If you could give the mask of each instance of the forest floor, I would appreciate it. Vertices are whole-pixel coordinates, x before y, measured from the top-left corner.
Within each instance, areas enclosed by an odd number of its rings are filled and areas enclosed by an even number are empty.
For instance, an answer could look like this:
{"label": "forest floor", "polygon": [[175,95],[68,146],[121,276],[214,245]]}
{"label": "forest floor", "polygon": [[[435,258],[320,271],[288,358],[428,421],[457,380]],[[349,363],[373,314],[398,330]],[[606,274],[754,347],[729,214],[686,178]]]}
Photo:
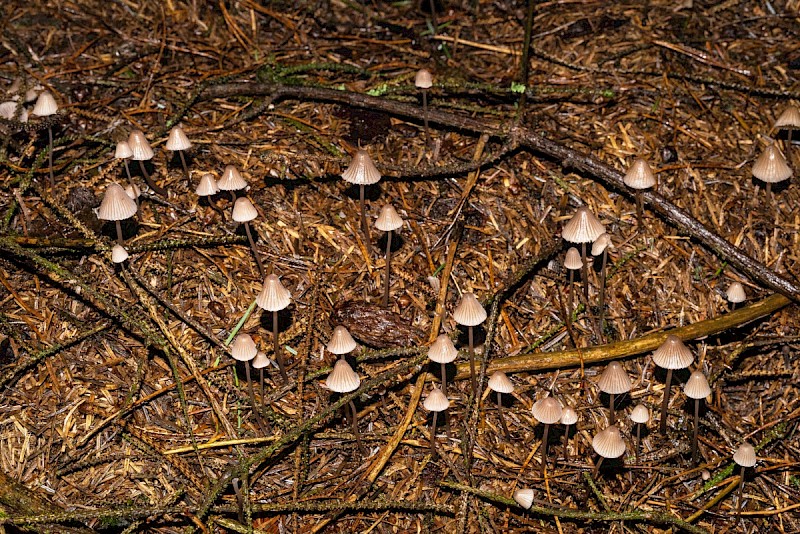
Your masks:
{"label": "forest floor", "polygon": [[[668,532],[800,532],[800,313],[800,191],[795,177],[767,191],[750,173],[756,159],[774,139],[794,169],[800,168],[800,146],[772,128],[780,112],[800,99],[800,0],[645,2],[536,2],[529,50],[525,46],[527,7],[524,2],[450,1],[399,2],[99,1],[4,2],[0,5],[0,92],[7,101],[32,89],[51,91],[60,107],[56,116],[36,117],[29,101],[0,123],[0,521],[9,532]],[[146,165],[164,196],[145,186],[137,161],[129,166],[142,191],[137,214],[121,224],[129,260],[111,263],[116,227],[98,220],[96,211],[109,183],[129,180],[113,149],[135,129],[143,129],[156,154]],[[231,359],[230,339],[245,332],[273,359],[273,315],[253,305],[268,272],[279,275],[293,302],[277,318],[288,381],[271,366],[251,397],[243,364]],[[567,248],[560,231],[580,205],[597,215],[611,239],[601,327],[601,258],[588,258],[587,295],[562,266]],[[258,215],[250,224],[264,272],[260,272],[242,226],[232,220],[229,194],[200,199],[194,189],[206,172],[219,178],[228,164],[241,170]],[[615,403],[626,452],[598,469],[591,439],[610,424],[609,399],[596,384],[611,359],[619,359],[634,386]],[[427,347],[441,332],[452,336],[461,354],[449,371],[449,436],[440,428],[432,454],[429,430],[433,419],[422,403],[439,380],[439,366],[428,364]],[[334,394],[325,385],[336,356],[325,350],[336,325],[347,326],[360,345],[349,358],[362,383],[354,393]],[[650,358],[669,332],[681,337],[695,356],[691,368],[674,374],[665,436],[658,429],[666,375]],[[471,394],[467,333],[450,315],[464,292],[475,292],[489,316],[476,330],[478,395]],[[370,154],[383,180],[364,189],[369,237],[361,229],[358,189],[340,178],[360,146]],[[658,177],[656,192],[645,194],[643,220],[619,179],[637,156],[647,159]],[[562,424],[546,430],[530,413],[533,403],[550,394],[579,414],[565,451]],[[701,402],[698,463],[690,455],[694,407],[681,388],[695,368],[707,375],[713,393]],[[384,204],[393,204],[405,223],[393,234],[389,307],[381,307],[387,237],[373,225]],[[190,137],[188,184],[179,159],[164,149],[169,129],[178,123]],[[486,378],[505,370],[516,388],[499,409]],[[652,412],[637,456],[630,411],[641,402]],[[744,441],[756,446],[757,464],[741,473],[731,456]],[[730,283],[742,282],[749,299],[735,309],[725,298]],[[363,451],[341,413],[353,400]],[[413,82],[420,67],[434,75],[424,100]],[[524,510],[511,497],[520,488],[533,488],[533,508]],[[53,138],[54,187],[48,184],[48,128]],[[542,438],[548,434],[548,461],[542,477]]]}

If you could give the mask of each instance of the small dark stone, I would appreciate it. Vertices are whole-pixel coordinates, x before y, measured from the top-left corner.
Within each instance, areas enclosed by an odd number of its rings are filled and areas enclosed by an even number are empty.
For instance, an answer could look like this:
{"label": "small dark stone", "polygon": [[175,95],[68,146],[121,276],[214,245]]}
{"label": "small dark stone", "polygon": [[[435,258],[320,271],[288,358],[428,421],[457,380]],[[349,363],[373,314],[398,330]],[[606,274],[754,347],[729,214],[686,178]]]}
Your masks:
{"label": "small dark stone", "polygon": [[411,325],[401,316],[381,306],[361,301],[345,301],[336,305],[330,320],[334,326],[341,325],[348,329],[352,336],[364,344],[377,348],[404,347],[419,345],[425,334]]}
{"label": "small dark stone", "polygon": [[661,156],[663,163],[668,164],[677,161],[678,157],[676,149],[673,147],[668,145],[661,148]]}
{"label": "small dark stone", "polygon": [[10,364],[14,361],[14,353],[11,347],[10,338],[6,337],[0,343],[0,366],[4,366]]}
{"label": "small dark stone", "polygon": [[83,187],[76,187],[71,189],[65,202],[65,207],[71,212],[76,213],[84,209],[88,208],[90,209],[99,206],[99,202],[90,188]]}
{"label": "small dark stone", "polygon": [[220,319],[225,320],[227,317],[227,313],[224,306],[219,302],[213,300],[209,302],[208,307],[211,312]]}

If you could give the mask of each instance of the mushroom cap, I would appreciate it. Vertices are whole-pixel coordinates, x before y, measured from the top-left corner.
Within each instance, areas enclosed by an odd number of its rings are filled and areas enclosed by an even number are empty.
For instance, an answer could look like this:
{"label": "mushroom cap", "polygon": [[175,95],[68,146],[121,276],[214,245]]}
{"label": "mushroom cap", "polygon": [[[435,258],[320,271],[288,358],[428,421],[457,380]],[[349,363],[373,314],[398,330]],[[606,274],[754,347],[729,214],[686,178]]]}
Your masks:
{"label": "mushroom cap", "polygon": [[756,452],[753,446],[749,442],[744,442],[736,451],[733,456],[733,459],[736,464],[742,467],[753,467],[757,462]]}
{"label": "mushroom cap", "polygon": [[288,307],[291,301],[291,294],[282,284],[278,276],[274,274],[271,274],[266,277],[262,290],[256,298],[257,305],[264,310],[273,312],[280,311]]}
{"label": "mushroom cap", "polygon": [[105,220],[112,221],[123,220],[132,217],[137,211],[137,207],[135,201],[129,197],[122,186],[116,183],[111,183],[106,189],[101,203],[96,214],[100,220]]}
{"label": "mushroom cap", "polygon": [[745,301],[747,297],[744,288],[742,284],[738,282],[732,282],[728,287],[726,291],[726,296],[727,300],[731,303],[740,303]]}
{"label": "mushroom cap", "polygon": [[154,153],[144,133],[140,130],[134,130],[129,134],[128,143],[132,152],[132,159],[136,161],[144,161],[152,159],[154,157]]}
{"label": "mushroom cap", "polygon": [[44,91],[39,94],[33,109],[32,112],[35,115],[44,117],[56,114],[58,110],[58,106],[52,94],[48,91]]}
{"label": "mushroom cap", "polygon": [[562,406],[560,402],[553,397],[548,396],[539,400],[533,404],[531,411],[535,419],[541,423],[546,424],[552,424],[556,423],[560,420],[562,413]]}
{"label": "mushroom cap", "polygon": [[561,424],[566,425],[571,425],[577,423],[578,419],[578,415],[574,408],[568,406],[563,408],[560,420]]}
{"label": "mushroom cap", "polygon": [[132,157],[133,153],[131,147],[127,141],[123,140],[118,142],[116,146],[115,150],[114,159],[127,159]]}
{"label": "mushroom cap", "polygon": [[458,304],[452,314],[453,318],[459,325],[466,326],[477,326],[484,322],[487,317],[487,313],[473,293],[468,292],[463,294]]}
{"label": "mushroom cap", "polygon": [[694,361],[694,357],[690,349],[675,335],[669,335],[661,346],[658,347],[653,353],[653,360],[655,364],[664,369],[685,369]]}
{"label": "mushroom cap", "polygon": [[129,258],[129,254],[123,246],[117,244],[112,247],[111,252],[111,258],[113,263],[117,264],[121,263],[125,261]]}
{"label": "mushroom cap", "polygon": [[800,110],[797,106],[789,105],[784,110],[775,122],[773,128],[777,130],[782,129],[789,129],[800,128]]}
{"label": "mushroom cap", "polygon": [[580,206],[573,216],[562,229],[562,237],[567,241],[573,243],[589,243],[595,241],[601,234],[605,233],[605,227],[595,215],[585,206]]}
{"label": "mushroom cap", "polygon": [[252,361],[251,365],[256,369],[260,369],[265,368],[271,363],[271,360],[267,357],[265,352],[261,351],[258,351],[257,355]]}
{"label": "mushroom cap", "polygon": [[688,398],[695,399],[703,399],[709,396],[712,392],[706,377],[702,371],[698,369],[692,372],[684,386],[684,392]]}
{"label": "mushroom cap", "polygon": [[458,355],[458,352],[449,336],[445,334],[440,334],[428,350],[428,356],[433,362],[446,364],[450,363],[456,359]]}
{"label": "mushroom cap", "polygon": [[401,228],[403,224],[403,220],[391,204],[388,204],[383,206],[377,219],[375,225],[376,229],[386,232],[393,231]]}
{"label": "mushroom cap", "polygon": [[177,151],[188,150],[192,145],[182,128],[178,124],[170,130],[168,139],[165,148],[171,151]]}
{"label": "mushroom cap", "polygon": [[532,505],[534,496],[534,490],[529,488],[521,488],[514,491],[513,496],[514,501],[522,507],[529,510]]}
{"label": "mushroom cap", "polygon": [[642,158],[636,158],[626,173],[623,179],[625,185],[633,189],[638,190],[648,189],[652,187],[656,184],[655,176],[647,161]]}
{"label": "mushroom cap", "polygon": [[[17,107],[22,105],[14,101],[7,101],[0,104],[0,117],[9,120],[13,120],[16,113]],[[28,112],[23,106],[17,119],[18,121],[23,123],[28,122]]]}
{"label": "mushroom cap", "polygon": [[221,177],[217,182],[217,186],[220,190],[227,191],[236,191],[244,189],[247,187],[247,182],[236,167],[232,165],[227,165],[225,168]]}
{"label": "mushroom cap", "polygon": [[361,185],[369,185],[377,183],[381,179],[381,175],[375,166],[367,150],[359,149],[354,156],[349,166],[341,175],[344,180],[350,183]]}
{"label": "mushroom cap", "polygon": [[415,87],[422,89],[427,89],[432,87],[432,75],[430,71],[422,67],[415,75]]}
{"label": "mushroom cap", "polygon": [[251,221],[258,217],[258,213],[255,207],[247,197],[240,197],[235,200],[232,212],[232,219],[236,222],[242,223]]}
{"label": "mushroom cap", "polygon": [[500,371],[495,371],[490,377],[488,381],[488,387],[495,392],[507,394],[514,392],[514,384],[504,372]]}
{"label": "mushroom cap", "polygon": [[755,162],[752,169],[752,175],[759,180],[768,183],[777,183],[789,179],[792,175],[792,170],[788,165],[785,158],[779,149],[771,142],[765,149]]}
{"label": "mushroom cap", "polygon": [[357,390],[360,384],[360,377],[344,359],[340,358],[335,364],[333,369],[326,379],[326,384],[329,389],[338,393],[347,393]]}
{"label": "mushroom cap", "polygon": [[434,412],[441,412],[449,408],[450,402],[439,387],[434,387],[423,402],[424,409]]}
{"label": "mushroom cap", "polygon": [[212,196],[220,191],[218,186],[216,180],[212,174],[208,173],[203,174],[197,187],[195,193],[199,196]]}
{"label": "mushroom cap", "polygon": [[613,361],[606,366],[606,368],[599,378],[597,384],[600,390],[605,393],[617,395],[629,392],[632,387],[631,379],[619,362]]}
{"label": "mushroom cap", "polygon": [[594,256],[598,256],[602,254],[607,248],[615,248],[609,234],[604,232],[604,233],[597,237],[594,241],[591,248],[591,254]]}
{"label": "mushroom cap", "polygon": [[357,346],[355,341],[349,332],[346,327],[340,325],[335,327],[331,339],[325,348],[333,354],[340,355],[352,352]]}
{"label": "mushroom cap", "polygon": [[564,262],[564,267],[570,270],[577,270],[581,269],[583,264],[580,253],[576,247],[570,247],[567,251]]}
{"label": "mushroom cap", "polygon": [[253,339],[248,333],[238,334],[231,346],[231,356],[236,360],[246,362],[252,360],[257,356],[258,350]]}
{"label": "mushroom cap", "polygon": [[604,458],[617,458],[623,455],[626,449],[626,445],[616,425],[611,425],[594,436],[592,443],[593,448],[597,454]]}
{"label": "mushroom cap", "polygon": [[141,194],[141,191],[138,186],[129,184],[125,187],[125,191],[128,196],[135,201]]}
{"label": "mushroom cap", "polygon": [[637,404],[633,409],[630,415],[631,420],[635,423],[639,424],[643,424],[647,423],[650,419],[650,412],[648,408],[643,404]]}

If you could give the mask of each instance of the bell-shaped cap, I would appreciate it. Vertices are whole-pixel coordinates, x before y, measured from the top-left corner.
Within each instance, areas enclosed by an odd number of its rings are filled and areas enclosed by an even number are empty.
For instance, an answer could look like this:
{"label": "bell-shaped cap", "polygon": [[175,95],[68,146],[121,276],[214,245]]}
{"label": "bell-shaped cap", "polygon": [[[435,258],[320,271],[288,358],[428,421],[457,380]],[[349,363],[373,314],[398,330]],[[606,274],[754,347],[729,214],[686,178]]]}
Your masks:
{"label": "bell-shaped cap", "polygon": [[643,404],[637,404],[633,409],[630,415],[630,419],[635,423],[640,424],[646,424],[650,419],[650,412],[648,408]]}
{"label": "bell-shaped cap", "polygon": [[775,122],[774,129],[778,130],[785,129],[800,129],[800,108],[794,105],[789,105],[781,114]]}
{"label": "bell-shaped cap", "polygon": [[607,248],[614,248],[614,247],[609,234],[608,233],[604,233],[599,236],[595,240],[592,244],[591,251],[592,256],[598,256],[602,254]]}
{"label": "bell-shaped cap", "polygon": [[96,214],[100,220],[114,221],[127,219],[133,216],[137,211],[137,207],[135,201],[128,196],[123,187],[116,183],[111,183],[106,189],[101,203]]}
{"label": "bell-shaped cap", "polygon": [[247,333],[237,335],[231,347],[231,355],[235,360],[240,361],[247,362],[253,359],[257,356],[258,350],[252,337]]}
{"label": "bell-shaped cap", "polygon": [[278,276],[274,274],[271,274],[266,277],[262,290],[256,298],[256,302],[259,307],[270,312],[280,311],[288,307],[291,301],[291,294],[282,284]]}
{"label": "bell-shaped cap", "polygon": [[220,191],[218,186],[216,180],[212,174],[208,173],[203,174],[197,187],[195,193],[199,196],[211,196],[218,193]]}
{"label": "bell-shaped cap", "polygon": [[653,360],[655,364],[664,369],[684,369],[688,367],[693,363],[694,357],[690,349],[675,335],[669,335],[661,346],[658,347],[653,353]]}
{"label": "bell-shaped cap", "polygon": [[128,196],[135,201],[141,195],[141,191],[138,186],[134,184],[130,184],[125,187],[125,191]]}
{"label": "bell-shaped cap", "polygon": [[432,87],[432,75],[430,71],[422,67],[415,75],[415,87],[421,89],[427,89]]}
{"label": "bell-shaped cap", "polygon": [[258,213],[255,207],[247,197],[240,197],[236,199],[232,212],[232,219],[236,222],[242,223],[251,221],[258,217]]}
{"label": "bell-shaped cap", "polygon": [[237,168],[232,165],[227,165],[225,168],[221,177],[217,182],[217,186],[220,190],[227,191],[236,191],[244,189],[247,187],[247,183]]}
{"label": "bell-shaped cap", "polygon": [[459,325],[466,326],[477,326],[484,322],[487,317],[487,313],[473,293],[468,292],[463,294],[458,304],[452,314],[453,318]]}
{"label": "bell-shaped cap", "polygon": [[347,393],[357,390],[360,384],[360,379],[358,375],[344,359],[340,358],[335,364],[333,369],[326,379],[326,384],[329,389],[337,393]]}
{"label": "bell-shaped cap", "polygon": [[747,297],[744,288],[742,284],[738,282],[732,282],[728,287],[726,291],[726,299],[731,303],[735,304],[740,303],[745,301]]}
{"label": "bell-shaped cap", "polygon": [[500,393],[508,394],[514,392],[514,384],[504,372],[500,371],[495,371],[490,377],[488,381],[488,385],[491,390]]}
{"label": "bell-shaped cap", "polygon": [[35,115],[44,117],[45,116],[50,116],[56,114],[58,110],[58,106],[52,94],[48,91],[45,91],[39,94],[32,112]]}
{"label": "bell-shaped cap", "polygon": [[688,398],[695,399],[703,399],[709,396],[712,392],[705,375],[702,371],[698,369],[692,372],[684,386],[684,392]]}
{"label": "bell-shaped cap", "polygon": [[369,185],[377,183],[381,179],[381,175],[375,166],[367,150],[359,149],[353,158],[349,166],[341,175],[345,181],[358,185]]}
{"label": "bell-shaped cap", "polygon": [[265,352],[259,351],[256,356],[252,361],[251,365],[256,369],[260,369],[268,367],[271,361],[267,356]]}
{"label": "bell-shaped cap", "polygon": [[601,392],[609,394],[618,395],[626,393],[630,391],[632,387],[632,383],[630,377],[619,362],[613,361],[608,364],[606,368],[599,378],[597,384]]}
{"label": "bell-shaped cap", "polygon": [[532,413],[535,419],[541,423],[546,424],[555,424],[560,420],[562,413],[562,406],[560,402],[553,397],[548,396],[535,402],[532,407]]}
{"label": "bell-shaped cap", "polygon": [[168,139],[165,148],[170,151],[177,151],[188,150],[192,145],[182,128],[178,125],[175,125],[170,131]]}
{"label": "bell-shaped cap", "polygon": [[577,270],[581,269],[583,264],[580,253],[576,247],[570,247],[567,251],[564,262],[564,267],[570,270]]}
{"label": "bell-shaped cap", "polygon": [[569,425],[576,424],[578,420],[578,415],[574,408],[568,406],[563,408],[560,420],[561,424],[565,425]]}
{"label": "bell-shaped cap", "polygon": [[20,122],[25,123],[28,121],[28,114],[27,110],[15,101],[8,101],[0,103],[0,117],[9,120],[14,120],[16,115],[18,105],[21,109],[19,115],[16,119]]}
{"label": "bell-shaped cap", "polygon": [[453,362],[458,357],[458,352],[449,336],[445,334],[440,334],[428,350],[428,357],[436,363],[445,364]]}
{"label": "bell-shaped cap", "polygon": [[611,425],[594,436],[592,443],[594,451],[603,458],[617,458],[623,455],[626,449],[626,445],[619,430],[615,425]]}
{"label": "bell-shaped cap", "polygon": [[128,159],[132,157],[133,153],[131,147],[127,141],[123,140],[124,141],[119,141],[116,145],[114,157],[116,159]]}
{"label": "bell-shaped cap", "polygon": [[623,179],[625,185],[633,189],[638,190],[648,189],[652,187],[656,184],[655,176],[647,161],[642,158],[637,158],[633,163],[626,173]]}
{"label": "bell-shaped cap", "polygon": [[441,412],[448,409],[450,404],[447,398],[439,387],[434,387],[423,402],[424,409],[434,412]]}
{"label": "bell-shaped cap", "polygon": [[765,149],[755,162],[752,169],[752,173],[755,178],[766,183],[777,183],[789,179],[792,175],[792,170],[788,165],[785,158],[779,149],[771,142]]}
{"label": "bell-shaped cap", "polygon": [[736,464],[742,467],[753,467],[757,462],[756,452],[753,446],[749,442],[744,442],[736,451],[733,456],[733,459]]}
{"label": "bell-shaped cap", "polygon": [[117,264],[121,263],[125,261],[129,258],[129,254],[123,246],[117,244],[112,247],[111,252],[111,258],[113,263]]}
{"label": "bell-shaped cap", "polygon": [[530,509],[533,503],[534,495],[534,490],[529,488],[521,488],[514,491],[513,498],[515,502],[525,509]]}
{"label": "bell-shaped cap", "polygon": [[403,220],[391,204],[388,204],[383,206],[377,219],[375,225],[376,229],[386,232],[393,231],[401,228],[403,224]]}
{"label": "bell-shaped cap", "polygon": [[340,325],[335,327],[331,339],[327,345],[326,349],[333,354],[339,355],[351,353],[357,346],[355,341],[347,329],[343,326]]}
{"label": "bell-shaped cap", "polygon": [[154,153],[144,133],[140,130],[134,130],[129,134],[128,143],[132,152],[132,159],[138,161],[144,161],[152,159],[154,155]]}
{"label": "bell-shaped cap", "polygon": [[562,231],[562,237],[567,241],[573,243],[590,243],[596,240],[599,236],[605,232],[605,227],[595,215],[585,206],[581,206],[576,211],[573,217],[567,222]]}

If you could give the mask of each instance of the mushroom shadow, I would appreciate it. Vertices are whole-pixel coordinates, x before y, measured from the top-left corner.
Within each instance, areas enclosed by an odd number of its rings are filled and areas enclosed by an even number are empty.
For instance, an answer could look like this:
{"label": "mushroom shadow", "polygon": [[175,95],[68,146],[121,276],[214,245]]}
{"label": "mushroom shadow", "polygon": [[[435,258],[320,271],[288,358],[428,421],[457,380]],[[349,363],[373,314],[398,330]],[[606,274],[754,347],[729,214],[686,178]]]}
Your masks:
{"label": "mushroom shadow", "polygon": [[[382,197],[382,192],[380,184],[364,185],[364,190],[365,200],[374,202]],[[360,186],[355,184],[349,184],[347,188],[344,191],[345,196],[357,202],[360,200]]]}

